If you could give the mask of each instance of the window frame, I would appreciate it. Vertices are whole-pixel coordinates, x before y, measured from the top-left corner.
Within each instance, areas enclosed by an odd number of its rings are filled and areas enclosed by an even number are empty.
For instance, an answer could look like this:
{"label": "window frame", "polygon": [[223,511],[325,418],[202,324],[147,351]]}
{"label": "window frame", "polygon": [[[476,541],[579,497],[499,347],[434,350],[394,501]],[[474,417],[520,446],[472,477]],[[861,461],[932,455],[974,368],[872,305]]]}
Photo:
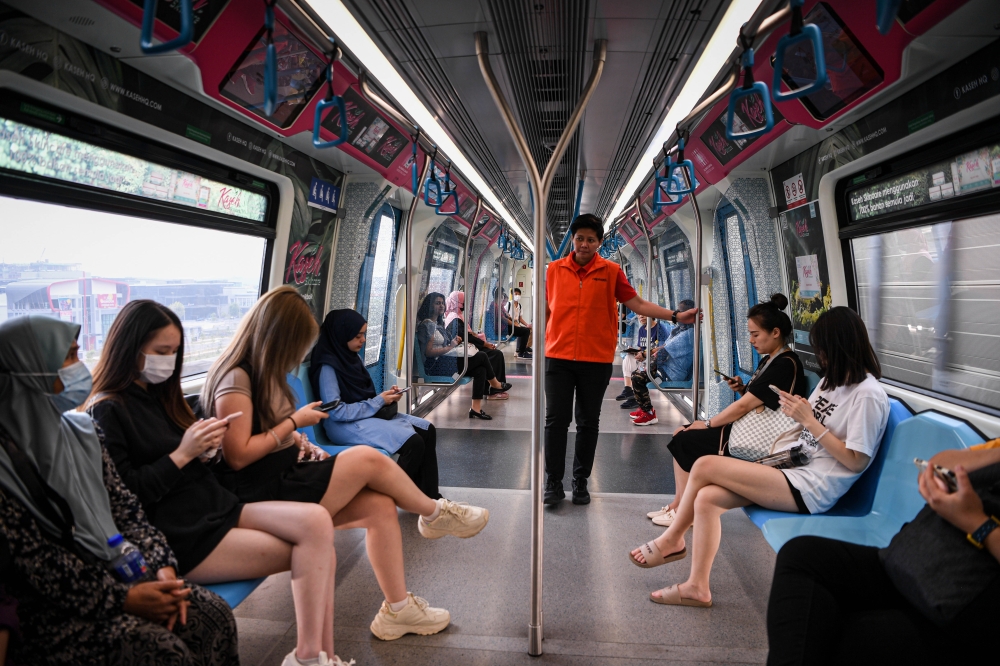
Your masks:
{"label": "window frame", "polygon": [[389,281],[385,295],[382,328],[382,337],[379,358],[372,364],[366,364],[367,368],[375,367],[385,360],[381,349],[385,344],[385,334],[390,310],[391,280],[395,263],[402,213],[387,203],[383,203],[373,217],[369,233],[369,239],[363,261],[362,272],[359,279],[356,297],[356,309],[367,321],[371,305],[371,293],[374,270],[374,260],[377,253],[377,244],[382,218],[387,215],[392,221],[393,226],[392,235],[392,242],[389,258]]}

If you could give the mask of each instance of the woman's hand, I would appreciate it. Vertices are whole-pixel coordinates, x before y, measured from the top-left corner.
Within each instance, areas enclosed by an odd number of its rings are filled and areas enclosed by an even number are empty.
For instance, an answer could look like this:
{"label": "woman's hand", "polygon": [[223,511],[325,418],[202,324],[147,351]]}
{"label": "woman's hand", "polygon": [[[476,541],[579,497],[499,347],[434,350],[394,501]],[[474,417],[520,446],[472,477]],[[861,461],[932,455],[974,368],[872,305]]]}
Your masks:
{"label": "woman's hand", "polygon": [[740,377],[733,377],[725,380],[730,389],[734,391],[742,394],[746,392],[746,387]]}
{"label": "woman's hand", "polygon": [[779,402],[782,412],[804,426],[808,426],[809,422],[815,418],[813,413],[811,404],[807,399],[781,391],[779,394]]}
{"label": "woman's hand", "polygon": [[124,612],[152,621],[163,624],[169,623],[169,629],[173,626],[171,618],[180,615],[182,606],[190,594],[190,589],[185,587],[185,582],[176,578],[172,580],[159,580],[152,582],[144,582],[133,585],[128,592],[123,607]]}
{"label": "woman's hand", "polygon": [[972,533],[988,519],[983,507],[982,501],[971,485],[964,466],[958,466],[953,470],[957,481],[957,491],[950,493],[945,482],[937,477],[930,465],[920,475],[918,481],[919,490],[929,506],[940,516],[963,532]]}
{"label": "woman's hand", "polygon": [[177,449],[169,455],[178,468],[182,468],[196,458],[208,451],[220,447],[228,426],[228,421],[224,419],[209,418],[200,420],[191,425],[184,434],[181,442]]}
{"label": "woman's hand", "polygon": [[463,338],[460,336],[455,336],[455,337],[451,344],[451,347],[454,348],[456,347],[463,342]]}
{"label": "woman's hand", "polygon": [[386,404],[390,404],[398,402],[401,398],[403,394],[398,391],[398,387],[393,386],[392,388],[381,393],[380,396],[382,397]]}
{"label": "woman's hand", "polygon": [[[187,599],[182,599],[179,606],[179,611],[168,619],[166,626],[167,630],[172,630],[178,618],[182,625],[186,625],[187,615],[187,610],[190,603]],[[176,572],[173,567],[163,567],[157,571],[157,579],[161,581],[170,581],[177,580]],[[190,591],[187,587],[182,589],[173,591],[172,594],[179,597],[188,595]]]}
{"label": "woman's hand", "polygon": [[705,422],[701,420],[696,420],[684,429],[687,430],[700,430],[707,429],[707,426]]}
{"label": "woman's hand", "polygon": [[644,351],[640,351],[635,354],[635,359],[637,362],[641,362],[645,360],[645,353]]}
{"label": "woman's hand", "polygon": [[329,416],[326,412],[318,411],[316,408],[322,405],[323,401],[317,401],[304,406],[293,414],[294,425],[298,428],[306,427],[316,425]]}
{"label": "woman's hand", "polygon": [[321,448],[315,445],[309,441],[308,437],[302,434],[297,431],[293,431],[293,438],[296,445],[299,449],[298,462],[320,461],[328,458],[329,454]]}

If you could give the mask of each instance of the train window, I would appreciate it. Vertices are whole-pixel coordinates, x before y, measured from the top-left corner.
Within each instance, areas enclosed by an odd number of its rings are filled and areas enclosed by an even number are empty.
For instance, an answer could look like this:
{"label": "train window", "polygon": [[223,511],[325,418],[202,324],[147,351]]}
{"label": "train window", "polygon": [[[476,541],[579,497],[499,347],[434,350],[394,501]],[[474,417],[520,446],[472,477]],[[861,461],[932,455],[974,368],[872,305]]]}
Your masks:
{"label": "train window", "polygon": [[458,260],[464,248],[464,238],[459,239],[458,233],[468,234],[466,228],[449,218],[445,218],[444,222],[439,225],[428,240],[429,245],[423,273],[423,278],[426,282],[422,291],[424,294],[435,292],[447,295],[456,288],[456,278],[458,271]]}
{"label": "train window", "polygon": [[[883,72],[829,5],[821,1],[805,16],[805,22],[819,26],[825,46],[824,55],[829,82],[823,90],[801,98],[802,103],[815,118],[823,120],[833,115],[884,81]],[[811,46],[801,44],[785,55],[782,79],[790,89],[800,87],[803,80],[814,81],[816,69]]]}
{"label": "train window", "polygon": [[92,368],[100,357],[106,333],[123,306],[132,299],[152,299],[174,310],[183,322],[185,338],[184,376],[205,372],[233,336],[242,317],[259,296],[267,239],[260,237],[22,199],[0,198],[4,214],[0,220],[3,249],[0,259],[0,320],[31,314],[39,314],[81,324],[81,358]]}
{"label": "train window", "polygon": [[359,284],[359,311],[368,319],[368,325],[364,358],[366,367],[379,363],[383,339],[389,290],[396,226],[392,209],[386,206],[381,211],[373,225],[368,251],[362,271],[362,279]]}
{"label": "train window", "polygon": [[869,325],[885,378],[1000,410],[1000,343],[995,334],[1000,326],[1000,265],[993,259],[1000,248],[1000,214],[984,216],[905,229],[851,240],[859,307]]}

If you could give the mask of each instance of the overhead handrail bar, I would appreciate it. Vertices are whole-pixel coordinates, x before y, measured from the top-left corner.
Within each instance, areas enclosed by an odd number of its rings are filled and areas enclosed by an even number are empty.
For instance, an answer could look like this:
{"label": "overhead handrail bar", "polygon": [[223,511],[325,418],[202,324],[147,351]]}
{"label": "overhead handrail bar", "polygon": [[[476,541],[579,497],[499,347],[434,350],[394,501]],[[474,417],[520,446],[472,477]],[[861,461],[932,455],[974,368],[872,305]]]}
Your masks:
{"label": "overhead handrail bar", "polygon": [[894,24],[901,4],[901,0],[877,0],[876,7],[876,25],[880,34],[885,35],[889,33],[893,24]]}
{"label": "overhead handrail bar", "polygon": [[[333,94],[333,78],[334,64],[342,55],[342,51],[330,38],[331,50],[328,55],[328,64],[325,72],[327,89],[325,99],[317,103],[314,114],[313,139],[313,146],[319,149],[324,149],[334,147],[343,143],[348,139],[348,126],[345,101],[342,96]],[[337,139],[329,141],[323,141],[320,135],[321,124],[323,112],[328,108],[336,105],[339,113],[340,123],[340,133]]]}
{"label": "overhead handrail bar", "polygon": [[[825,61],[825,50],[820,29],[814,24],[803,24],[802,8],[804,0],[790,0],[791,22],[789,33],[780,38],[776,48],[771,93],[773,100],[779,102],[795,99],[821,91],[829,81]],[[789,48],[803,41],[809,41],[813,48],[816,77],[812,82],[784,93],[780,91],[785,54]]]}
{"label": "overhead handrail bar", "polygon": [[[725,126],[726,137],[731,140],[755,138],[767,133],[773,128],[774,122],[770,96],[767,85],[760,81],[755,81],[753,73],[754,59],[754,49],[746,45],[741,60],[743,72],[743,85],[730,93]],[[764,125],[758,128],[745,131],[735,131],[734,123],[737,104],[744,99],[751,99],[755,97],[759,97],[764,115]],[[744,44],[748,44],[751,40],[746,40]],[[741,34],[741,42],[744,40]]]}
{"label": "overhead handrail bar", "polygon": [[[544,172],[540,172],[512,110],[501,92],[489,59],[487,33],[478,31],[475,35],[478,62],[487,84],[525,166],[534,192],[534,256],[544,258],[546,234],[545,214],[547,198],[558,166],[571,138],[575,132],[603,71],[607,50],[607,40],[595,40],[592,70],[582,94],[545,167]],[[541,655],[543,634],[542,617],[542,556],[543,534],[542,491],[544,476],[544,460],[542,454],[542,434],[544,430],[545,410],[543,353],[533,354],[532,365],[531,513],[531,589],[528,654],[534,656]],[[532,305],[534,310],[532,321],[535,347],[544,350],[545,310],[545,271],[538,270],[533,283]]]}
{"label": "overhead handrail bar", "polygon": [[194,24],[193,17],[192,0],[180,0],[179,8],[180,20],[180,29],[176,38],[156,45],[153,40],[156,17],[157,0],[145,0],[141,27],[140,46],[142,53],[146,55],[156,55],[176,50],[185,46],[193,40],[193,32]]}

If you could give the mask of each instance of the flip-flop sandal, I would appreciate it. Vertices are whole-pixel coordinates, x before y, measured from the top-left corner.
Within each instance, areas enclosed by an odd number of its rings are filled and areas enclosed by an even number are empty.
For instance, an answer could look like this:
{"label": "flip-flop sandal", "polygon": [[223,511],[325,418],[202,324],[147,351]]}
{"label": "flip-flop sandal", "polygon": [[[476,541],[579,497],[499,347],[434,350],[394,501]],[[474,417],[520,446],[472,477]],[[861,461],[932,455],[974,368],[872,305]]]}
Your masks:
{"label": "flip-flop sandal", "polygon": [[659,590],[661,597],[655,597],[651,592],[649,599],[655,603],[664,605],[668,605],[709,608],[713,606],[712,601],[704,602],[693,599],[684,598],[680,596],[679,588],[677,585],[673,585]]}
{"label": "flip-flop sandal", "polygon": [[686,547],[679,551],[663,556],[653,540],[640,546],[640,551],[646,562],[640,563],[634,558],[630,550],[628,554],[628,559],[635,565],[641,568],[651,568],[675,561],[681,560],[685,558],[687,554]]}

